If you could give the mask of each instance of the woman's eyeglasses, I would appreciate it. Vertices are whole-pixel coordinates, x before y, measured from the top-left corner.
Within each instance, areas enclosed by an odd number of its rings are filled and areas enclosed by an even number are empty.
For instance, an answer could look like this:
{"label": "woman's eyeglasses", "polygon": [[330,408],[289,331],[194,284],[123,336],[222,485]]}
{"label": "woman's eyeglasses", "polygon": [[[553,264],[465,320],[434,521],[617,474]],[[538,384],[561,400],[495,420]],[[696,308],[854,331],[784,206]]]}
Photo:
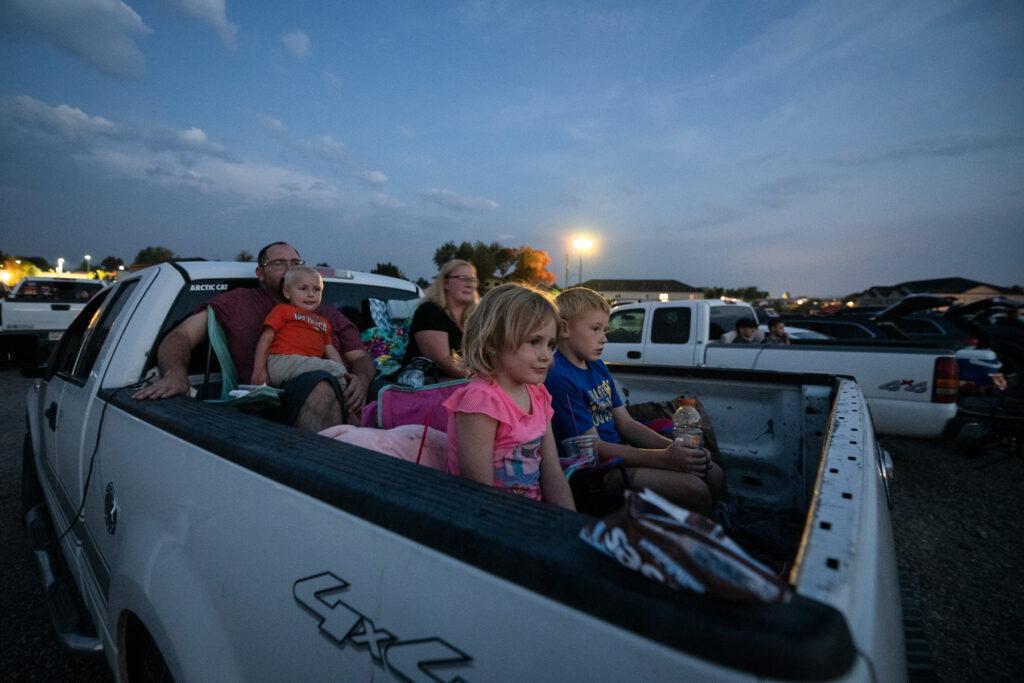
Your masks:
{"label": "woman's eyeglasses", "polygon": [[293,259],[289,260],[285,259],[276,259],[274,260],[265,262],[262,266],[264,269],[281,270],[290,267],[302,266],[305,265],[305,261],[300,259]]}
{"label": "woman's eyeglasses", "polygon": [[450,275],[445,277],[448,279],[454,279],[459,280],[465,283],[477,284],[479,282],[478,278],[469,276],[457,275]]}

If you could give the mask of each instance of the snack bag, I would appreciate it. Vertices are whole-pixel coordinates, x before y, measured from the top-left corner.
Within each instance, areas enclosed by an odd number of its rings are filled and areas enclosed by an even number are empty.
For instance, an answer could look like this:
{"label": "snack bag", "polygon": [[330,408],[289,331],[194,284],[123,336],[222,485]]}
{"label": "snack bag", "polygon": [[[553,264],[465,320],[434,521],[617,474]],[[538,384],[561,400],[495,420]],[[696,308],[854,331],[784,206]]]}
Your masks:
{"label": "snack bag", "polygon": [[724,530],[707,517],[678,507],[648,489],[641,492],[627,491],[625,506],[607,517],[581,530],[580,537],[585,542],[624,565],[674,589],[683,589],[739,602],[779,602],[788,600],[791,594],[789,586],[773,575],[770,569],[750,556],[725,534]]}

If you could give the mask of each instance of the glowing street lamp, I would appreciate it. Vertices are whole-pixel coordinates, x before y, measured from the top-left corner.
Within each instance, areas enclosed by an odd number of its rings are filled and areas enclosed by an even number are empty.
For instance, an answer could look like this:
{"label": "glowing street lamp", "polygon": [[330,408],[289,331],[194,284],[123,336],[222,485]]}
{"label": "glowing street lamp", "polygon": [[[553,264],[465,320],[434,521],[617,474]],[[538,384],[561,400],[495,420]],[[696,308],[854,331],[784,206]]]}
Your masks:
{"label": "glowing street lamp", "polygon": [[582,284],[583,253],[590,251],[593,247],[593,242],[590,238],[584,237],[578,237],[572,240],[572,245],[579,255],[578,285]]}
{"label": "glowing street lamp", "polygon": [[87,268],[87,272],[91,273],[91,258],[92,258],[90,254],[85,254],[84,257],[86,264]]}
{"label": "glowing street lamp", "polygon": [[57,265],[56,272],[58,273],[62,273],[65,260],[63,257],[58,257],[57,261]]}

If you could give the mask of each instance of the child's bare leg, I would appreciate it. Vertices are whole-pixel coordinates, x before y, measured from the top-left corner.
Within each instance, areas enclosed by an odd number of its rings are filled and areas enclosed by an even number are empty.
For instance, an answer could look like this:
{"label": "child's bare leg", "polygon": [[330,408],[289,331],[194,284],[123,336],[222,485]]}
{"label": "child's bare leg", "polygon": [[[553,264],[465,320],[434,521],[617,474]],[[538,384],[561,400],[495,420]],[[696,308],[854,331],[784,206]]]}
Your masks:
{"label": "child's bare leg", "polygon": [[724,500],[726,492],[726,480],[723,469],[713,461],[709,463],[709,467],[704,480],[714,501]]}
{"label": "child's bare leg", "polygon": [[712,502],[712,495],[705,481],[695,475],[676,471],[647,468],[629,468],[632,486],[637,489],[648,488],[670,501],[687,509],[706,514],[710,513]]}

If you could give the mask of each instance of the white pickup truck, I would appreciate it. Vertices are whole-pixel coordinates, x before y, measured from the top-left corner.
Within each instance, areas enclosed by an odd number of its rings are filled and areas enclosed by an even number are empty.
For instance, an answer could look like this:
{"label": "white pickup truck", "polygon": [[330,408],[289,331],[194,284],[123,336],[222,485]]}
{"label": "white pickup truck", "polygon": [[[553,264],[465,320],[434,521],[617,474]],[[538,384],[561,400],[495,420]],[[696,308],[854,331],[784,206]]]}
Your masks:
{"label": "white pickup truck", "polygon": [[958,371],[955,350],[938,348],[931,344],[840,340],[794,339],[792,345],[730,344],[717,342],[723,333],[734,329],[735,321],[742,317],[757,318],[748,304],[719,300],[644,302],[616,306],[611,313],[603,355],[605,362],[644,366],[737,368],[794,372],[816,372],[854,377],[865,395],[877,433],[917,437],[936,437],[941,435],[957,413]]}
{"label": "white pickup truck", "polygon": [[51,277],[30,276],[22,279],[0,304],[0,352],[13,357],[32,358],[35,353],[49,350],[91,297],[103,288],[103,284],[95,280]]}
{"label": "white pickup truck", "polygon": [[[702,369],[612,368],[630,402],[663,401],[685,392],[699,396],[715,425],[734,505],[795,511],[798,521],[783,576],[794,590],[791,599],[777,604],[742,604],[668,589],[592,550],[578,534],[594,518],[510,495],[457,477],[265,420],[256,415],[182,396],[162,401],[134,401],[133,386],[152,372],[160,336],[214,292],[255,283],[246,264],[166,263],[132,274],[95,297],[69,329],[28,393],[22,504],[59,636],[70,648],[103,653],[121,681],[163,671],[179,681],[376,680],[430,681],[481,680],[905,680],[907,672],[890,510],[890,464],[877,444],[861,390],[851,379],[821,375]],[[328,284],[340,299],[415,297],[415,286],[389,278],[353,274]],[[195,385],[219,381],[201,344],[190,371]],[[80,592],[89,614],[76,614],[68,586]]]}

